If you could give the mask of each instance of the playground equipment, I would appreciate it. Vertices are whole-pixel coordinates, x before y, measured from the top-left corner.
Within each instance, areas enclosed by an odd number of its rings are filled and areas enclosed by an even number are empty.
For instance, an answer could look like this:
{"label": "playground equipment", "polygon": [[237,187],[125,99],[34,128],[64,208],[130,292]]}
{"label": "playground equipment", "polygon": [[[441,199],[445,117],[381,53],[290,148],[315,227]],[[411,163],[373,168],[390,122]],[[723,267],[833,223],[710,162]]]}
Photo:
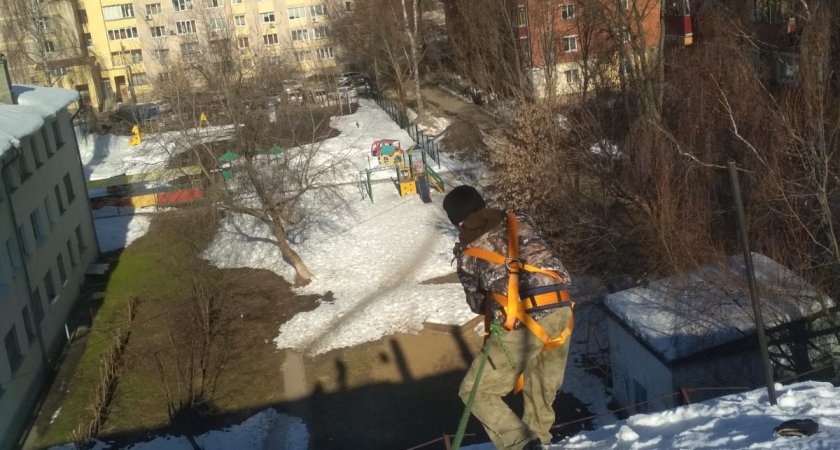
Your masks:
{"label": "playground equipment", "polygon": [[139,125],[134,125],[132,128],[132,137],[129,141],[129,146],[135,146],[139,145],[142,141],[142,133],[140,129]]}
{"label": "playground equipment", "polygon": [[[421,146],[413,146],[407,150],[399,149],[404,158],[393,158],[391,165],[396,172],[396,179],[391,178],[401,198],[411,194],[418,194],[424,203],[431,202],[430,189],[443,193],[445,189],[444,183],[440,176],[426,163],[426,154]],[[380,164],[381,167],[365,170],[360,173],[363,199],[365,194],[373,201],[371,174],[377,172],[385,170],[392,170],[390,166]],[[381,160],[384,149],[388,147],[398,148],[398,141],[392,140],[375,141],[371,148],[371,156],[378,156]],[[421,159],[415,161],[414,153],[419,150],[421,154]]]}

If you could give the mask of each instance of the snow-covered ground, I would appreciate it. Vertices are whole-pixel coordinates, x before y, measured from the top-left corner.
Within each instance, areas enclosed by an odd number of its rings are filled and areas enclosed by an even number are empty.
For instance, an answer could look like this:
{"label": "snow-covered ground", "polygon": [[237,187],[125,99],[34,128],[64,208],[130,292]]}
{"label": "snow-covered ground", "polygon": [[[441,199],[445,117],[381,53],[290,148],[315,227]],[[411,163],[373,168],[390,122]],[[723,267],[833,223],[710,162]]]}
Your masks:
{"label": "snow-covered ground", "polygon": [[[214,430],[195,437],[196,442],[203,450],[228,450],[232,449],[243,450],[304,450],[308,448],[309,437],[306,427],[300,419],[278,413],[272,409],[268,409],[249,418],[240,424],[220,430]],[[160,436],[149,441],[132,445],[125,448],[129,450],[189,450],[193,448],[187,438],[182,436]],[[111,448],[109,444],[96,441],[91,450],[103,450]],[[74,450],[73,444],[67,444],[59,447],[54,447],[50,450]]]}
{"label": "snow-covered ground", "polygon": [[[373,185],[373,203],[361,197],[359,189],[349,184],[343,190],[347,207],[337,210],[327,210],[311,220],[311,226],[293,244],[315,276],[313,282],[297,292],[332,296],[313,310],[299,314],[279,328],[276,345],[315,354],[376,339],[397,332],[419,331],[424,322],[461,324],[473,317],[463,300],[462,289],[458,283],[422,284],[428,280],[453,273],[451,248],[456,236],[440,207],[441,195],[434,194],[432,204],[423,204],[417,196],[400,197],[392,185],[386,183]],[[824,383],[806,383],[779,387],[779,405],[772,407],[766,406],[766,392],[758,390],[655,414],[637,415],[619,423],[606,411],[609,398],[601,382],[574,363],[586,341],[586,320],[578,320],[564,389],[583,401],[593,414],[601,416],[594,422],[600,429],[580,434],[550,448],[625,449],[763,449],[767,448],[816,449],[840,448],[840,390]],[[266,226],[246,216],[229,214],[204,257],[219,267],[264,267],[292,282],[294,271],[281,257]],[[334,181],[356,180],[358,170],[377,165],[367,158],[371,141],[384,138],[400,139],[406,147],[412,140],[371,102],[363,101],[355,114],[335,118],[331,123],[341,134],[320,144],[324,154],[347,158],[353,167]],[[306,431],[300,421],[270,411],[261,413],[237,427],[200,436],[205,448],[306,448]],[[113,136],[104,145],[85,147],[86,172],[100,177],[146,170],[159,164],[166,152],[142,154]],[[772,438],[772,428],[784,419],[805,417],[817,420],[822,428],[818,435],[806,438]],[[97,228],[104,241],[127,244],[144,229],[137,215],[110,230],[104,219],[97,219]],[[186,439],[162,436],[137,449],[187,449]],[[450,172],[466,168],[457,161],[444,160],[440,172]],[[276,437],[283,434],[288,429],[293,443],[283,443]],[[492,448],[486,444],[472,449]]]}

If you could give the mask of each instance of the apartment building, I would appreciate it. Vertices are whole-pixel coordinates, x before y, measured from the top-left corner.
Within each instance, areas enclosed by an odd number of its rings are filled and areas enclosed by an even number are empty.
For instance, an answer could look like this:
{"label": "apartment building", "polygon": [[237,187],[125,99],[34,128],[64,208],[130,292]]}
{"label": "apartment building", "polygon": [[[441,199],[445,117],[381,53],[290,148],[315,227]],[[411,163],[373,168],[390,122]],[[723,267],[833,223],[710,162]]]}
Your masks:
{"label": "apartment building", "polygon": [[78,297],[86,269],[98,256],[98,247],[86,192],[80,157],[68,107],[80,99],[77,91],[57,88],[10,85],[4,59],[0,59],[0,337],[3,341],[0,351],[0,450],[16,448],[19,436],[35,404],[49,366],[66,338],[64,325]]}
{"label": "apartment building", "polygon": [[643,52],[650,54],[659,50],[661,27],[661,0],[517,0],[517,19],[516,36],[521,42],[522,53],[527,55],[527,63],[537,95],[544,95],[548,83],[554,83],[554,92],[562,95],[580,93],[584,64],[597,65],[608,68],[602,76],[618,81],[622,66]]}
{"label": "apartment building", "polygon": [[16,82],[45,86],[60,87],[79,91],[82,97],[82,102],[94,107],[99,107],[101,100],[100,82],[96,62],[91,56],[82,42],[82,33],[75,0],[38,1],[34,0],[0,0],[0,54],[5,54],[9,60],[11,75]]}
{"label": "apartment building", "polygon": [[210,49],[217,41],[234,40],[243,62],[247,67],[255,58],[272,57],[284,57],[299,63],[304,72],[335,67],[335,49],[330,36],[326,3],[301,0],[82,0],[84,7],[81,15],[83,31],[89,49],[99,62],[102,72],[102,88],[106,95],[113,95],[117,102],[150,98],[151,86],[156,79],[167,79],[172,63]]}

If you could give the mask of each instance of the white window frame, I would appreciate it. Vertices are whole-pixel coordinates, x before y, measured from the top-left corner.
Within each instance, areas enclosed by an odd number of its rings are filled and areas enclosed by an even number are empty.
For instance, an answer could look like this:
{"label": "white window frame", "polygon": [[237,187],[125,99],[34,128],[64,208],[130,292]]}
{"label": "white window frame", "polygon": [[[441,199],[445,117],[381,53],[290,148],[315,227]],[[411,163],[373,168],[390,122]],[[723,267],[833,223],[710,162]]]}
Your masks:
{"label": "white window frame", "polygon": [[277,33],[272,33],[274,34],[269,34],[263,35],[263,39],[264,45],[271,46],[275,45],[279,45],[279,37]]}
{"label": "white window frame", "polygon": [[561,39],[563,39],[563,48],[565,53],[574,53],[578,51],[578,35],[573,35],[571,36],[565,36]]}
{"label": "white window frame", "polygon": [[575,18],[575,4],[559,4],[560,11],[560,15],[562,20],[571,20]]}
{"label": "white window frame", "polygon": [[260,13],[260,19],[261,23],[265,25],[272,24],[276,23],[276,19],[275,12],[273,11],[270,11],[266,12]]}
{"label": "white window frame", "polygon": [[193,9],[192,0],[172,0],[173,9],[177,12],[181,12]]}
{"label": "white window frame", "polygon": [[297,29],[291,30],[291,40],[294,42],[304,42],[309,40],[309,36],[308,29],[304,28],[300,28],[302,29]]}
{"label": "white window frame", "polygon": [[235,15],[234,18],[235,27],[243,27],[247,26],[247,24],[246,19],[244,15]]}
{"label": "white window frame", "polygon": [[186,20],[176,21],[176,33],[179,35],[183,35],[196,34],[196,21],[193,19],[188,19]]}
{"label": "white window frame", "polygon": [[298,7],[291,7],[287,9],[288,15],[289,20],[304,19],[306,18],[306,8],[302,6]]}
{"label": "white window frame", "polygon": [[150,33],[153,39],[154,38],[165,38],[166,36],[166,27],[164,26],[153,26],[151,27],[150,28]]}
{"label": "white window frame", "polygon": [[146,14],[149,15],[156,15],[161,13],[162,11],[162,5],[159,3],[151,3],[145,5]]}

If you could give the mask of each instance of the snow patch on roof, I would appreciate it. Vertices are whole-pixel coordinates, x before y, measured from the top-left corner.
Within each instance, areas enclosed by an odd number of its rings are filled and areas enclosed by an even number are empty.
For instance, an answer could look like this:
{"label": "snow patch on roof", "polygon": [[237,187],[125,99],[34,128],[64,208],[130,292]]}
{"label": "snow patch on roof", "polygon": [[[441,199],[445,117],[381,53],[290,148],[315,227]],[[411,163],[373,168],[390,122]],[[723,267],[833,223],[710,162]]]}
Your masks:
{"label": "snow patch on roof", "polygon": [[20,145],[20,140],[25,137],[36,132],[43,126],[44,120],[38,109],[29,106],[0,104],[0,155],[14,146],[15,147]]}
{"label": "snow patch on roof", "polygon": [[9,105],[0,103],[0,155],[11,148],[20,145],[21,139],[39,130],[44,125],[44,119],[54,117],[57,112],[79,99],[78,91],[58,88],[23,85],[12,85],[13,96],[17,98],[17,104]]}
{"label": "snow patch on roof", "polygon": [[[745,269],[742,256],[733,256],[725,263],[713,263],[690,272],[655,281],[646,286],[641,286],[612,294],[605,298],[605,305],[665,359],[671,361],[751,335],[755,332],[755,326]],[[788,269],[764,255],[752,253],[765,325],[769,328],[810,316],[835,304],[831,299],[819,293],[805,281]]]}
{"label": "snow patch on roof", "polygon": [[80,98],[79,93],[74,90],[50,87],[43,87],[27,85],[13,85],[12,88],[13,95],[16,96],[18,105],[30,106],[38,109],[42,114],[44,118],[51,118],[59,111],[65,108]]}

